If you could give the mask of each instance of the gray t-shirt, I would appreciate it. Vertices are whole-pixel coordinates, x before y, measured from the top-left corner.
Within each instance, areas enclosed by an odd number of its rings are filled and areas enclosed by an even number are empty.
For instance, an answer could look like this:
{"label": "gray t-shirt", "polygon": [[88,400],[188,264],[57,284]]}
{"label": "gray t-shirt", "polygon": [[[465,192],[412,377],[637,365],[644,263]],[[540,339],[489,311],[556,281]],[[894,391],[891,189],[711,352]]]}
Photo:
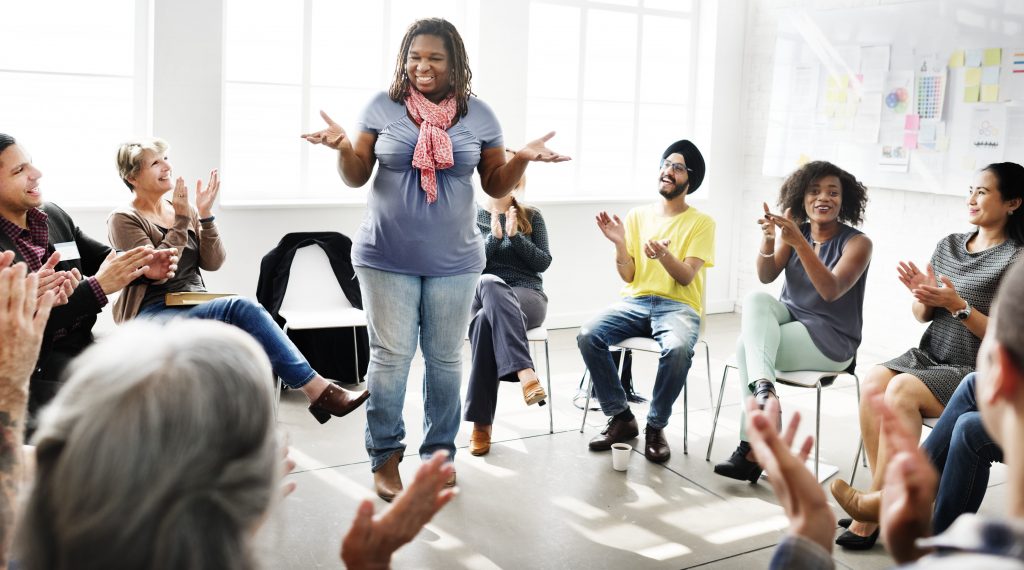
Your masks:
{"label": "gray t-shirt", "polygon": [[468,113],[447,130],[453,145],[454,164],[451,168],[437,171],[438,194],[436,203],[429,204],[420,183],[420,171],[412,167],[412,158],[419,134],[419,127],[409,118],[405,105],[391,100],[387,93],[380,93],[368,104],[359,121],[359,130],[377,134],[374,150],[378,163],[369,195],[366,216],[353,241],[352,265],[411,275],[438,277],[481,272],[485,265],[483,244],[475,224],[476,210],[472,177],[484,149],[504,146],[501,128],[491,108],[473,96],[468,101]]}
{"label": "gray t-shirt", "polygon": [[[806,327],[815,346],[827,357],[837,362],[843,362],[855,356],[861,340],[863,317],[863,304],[867,274],[867,267],[856,283],[841,297],[831,302],[824,300],[814,287],[794,250],[785,269],[785,281],[780,300],[787,307],[794,318]],[[838,263],[849,240],[863,233],[858,230],[841,223],[839,232],[819,247],[818,257],[831,270]],[[805,223],[801,227],[802,234],[810,242],[810,225]]]}

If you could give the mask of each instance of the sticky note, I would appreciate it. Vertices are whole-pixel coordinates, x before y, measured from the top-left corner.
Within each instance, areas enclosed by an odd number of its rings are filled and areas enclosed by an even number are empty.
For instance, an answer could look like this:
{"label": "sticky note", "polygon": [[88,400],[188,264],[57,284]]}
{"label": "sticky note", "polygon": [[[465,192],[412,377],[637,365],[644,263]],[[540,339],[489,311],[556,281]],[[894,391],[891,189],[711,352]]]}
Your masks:
{"label": "sticky note", "polygon": [[964,102],[970,103],[979,101],[980,91],[980,87],[976,85],[974,86],[965,87],[964,92]]}
{"label": "sticky note", "polygon": [[991,85],[998,84],[1000,68],[999,66],[994,66],[992,67],[983,67],[982,69],[981,84],[986,85]]}
{"label": "sticky note", "polygon": [[909,150],[918,148],[918,137],[917,133],[906,133],[904,136],[904,142],[903,147]]}
{"label": "sticky note", "polygon": [[982,72],[980,68],[967,68],[965,74],[965,86],[969,87],[974,86],[980,85],[981,81]]}
{"label": "sticky note", "polygon": [[905,129],[915,131],[919,129],[920,125],[920,116],[916,114],[908,114],[905,118]]}
{"label": "sticky note", "polygon": [[924,143],[934,143],[936,139],[936,125],[933,123],[926,123],[921,125],[919,135],[919,140]]}
{"label": "sticky note", "polygon": [[955,50],[950,57],[948,66],[952,68],[964,67],[964,50]]}
{"label": "sticky note", "polygon": [[989,48],[984,50],[984,54],[983,63],[984,66],[996,66],[1000,65],[1001,61],[1001,48]]}
{"label": "sticky note", "polygon": [[840,103],[846,103],[847,101],[847,92],[846,90],[842,90],[837,93],[837,101]]}
{"label": "sticky note", "polygon": [[979,67],[982,65],[983,57],[983,49],[970,49],[965,51],[965,66],[970,67]]}
{"label": "sticky note", "polygon": [[994,102],[998,101],[998,96],[999,88],[998,84],[996,85],[985,85],[981,86],[981,101],[986,102]]}

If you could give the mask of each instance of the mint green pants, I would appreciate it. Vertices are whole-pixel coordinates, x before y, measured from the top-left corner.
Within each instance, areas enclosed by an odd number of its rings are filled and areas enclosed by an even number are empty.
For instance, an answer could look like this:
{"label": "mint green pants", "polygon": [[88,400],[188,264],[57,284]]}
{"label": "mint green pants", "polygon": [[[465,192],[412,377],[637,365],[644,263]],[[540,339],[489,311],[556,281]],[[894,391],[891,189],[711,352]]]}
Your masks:
{"label": "mint green pants", "polygon": [[746,442],[746,401],[760,380],[776,381],[775,371],[817,370],[842,372],[851,364],[852,358],[842,362],[833,361],[824,355],[814,344],[806,327],[794,319],[783,303],[765,292],[753,292],[744,299],[741,323],[741,334],[737,341],[736,356],[740,378],[741,404],[740,438]]}

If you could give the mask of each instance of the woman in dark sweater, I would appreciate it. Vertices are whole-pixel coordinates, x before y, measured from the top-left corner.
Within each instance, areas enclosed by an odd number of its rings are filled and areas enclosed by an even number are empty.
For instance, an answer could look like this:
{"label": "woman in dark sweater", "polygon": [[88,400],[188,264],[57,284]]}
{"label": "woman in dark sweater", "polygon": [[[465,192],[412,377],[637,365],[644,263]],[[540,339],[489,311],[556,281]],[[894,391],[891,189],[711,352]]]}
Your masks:
{"label": "woman in dark sweater", "polygon": [[477,223],[485,244],[486,266],[476,289],[469,332],[472,348],[472,365],[466,399],[465,420],[474,422],[469,449],[474,456],[489,453],[491,430],[495,412],[499,380],[521,382],[525,404],[545,403],[546,394],[535,373],[525,331],[542,325],[546,316],[548,300],[543,291],[541,273],[547,269],[551,262],[545,223],[539,210],[519,203],[525,184],[523,177],[508,196],[501,198],[489,198],[487,208],[477,207]]}

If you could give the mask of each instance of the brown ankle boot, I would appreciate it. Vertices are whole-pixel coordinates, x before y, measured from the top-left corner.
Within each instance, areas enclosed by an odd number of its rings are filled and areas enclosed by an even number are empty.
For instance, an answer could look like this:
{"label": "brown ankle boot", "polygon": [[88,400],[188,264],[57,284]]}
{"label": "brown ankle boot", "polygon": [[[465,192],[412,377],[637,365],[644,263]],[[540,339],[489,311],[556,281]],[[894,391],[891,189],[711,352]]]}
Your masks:
{"label": "brown ankle boot", "polygon": [[377,471],[373,472],[376,491],[379,497],[387,502],[391,502],[403,489],[399,468],[399,464],[403,457],[401,452],[394,452]]}
{"label": "brown ankle boot", "polygon": [[475,424],[470,437],[469,451],[472,455],[477,456],[485,455],[490,451],[491,435],[491,426],[489,425],[479,429]]}
{"label": "brown ankle boot", "polygon": [[326,422],[333,416],[341,417],[358,408],[371,394],[366,390],[360,392],[348,391],[332,383],[328,385],[315,402],[311,403],[308,408],[309,412],[322,424]]}

